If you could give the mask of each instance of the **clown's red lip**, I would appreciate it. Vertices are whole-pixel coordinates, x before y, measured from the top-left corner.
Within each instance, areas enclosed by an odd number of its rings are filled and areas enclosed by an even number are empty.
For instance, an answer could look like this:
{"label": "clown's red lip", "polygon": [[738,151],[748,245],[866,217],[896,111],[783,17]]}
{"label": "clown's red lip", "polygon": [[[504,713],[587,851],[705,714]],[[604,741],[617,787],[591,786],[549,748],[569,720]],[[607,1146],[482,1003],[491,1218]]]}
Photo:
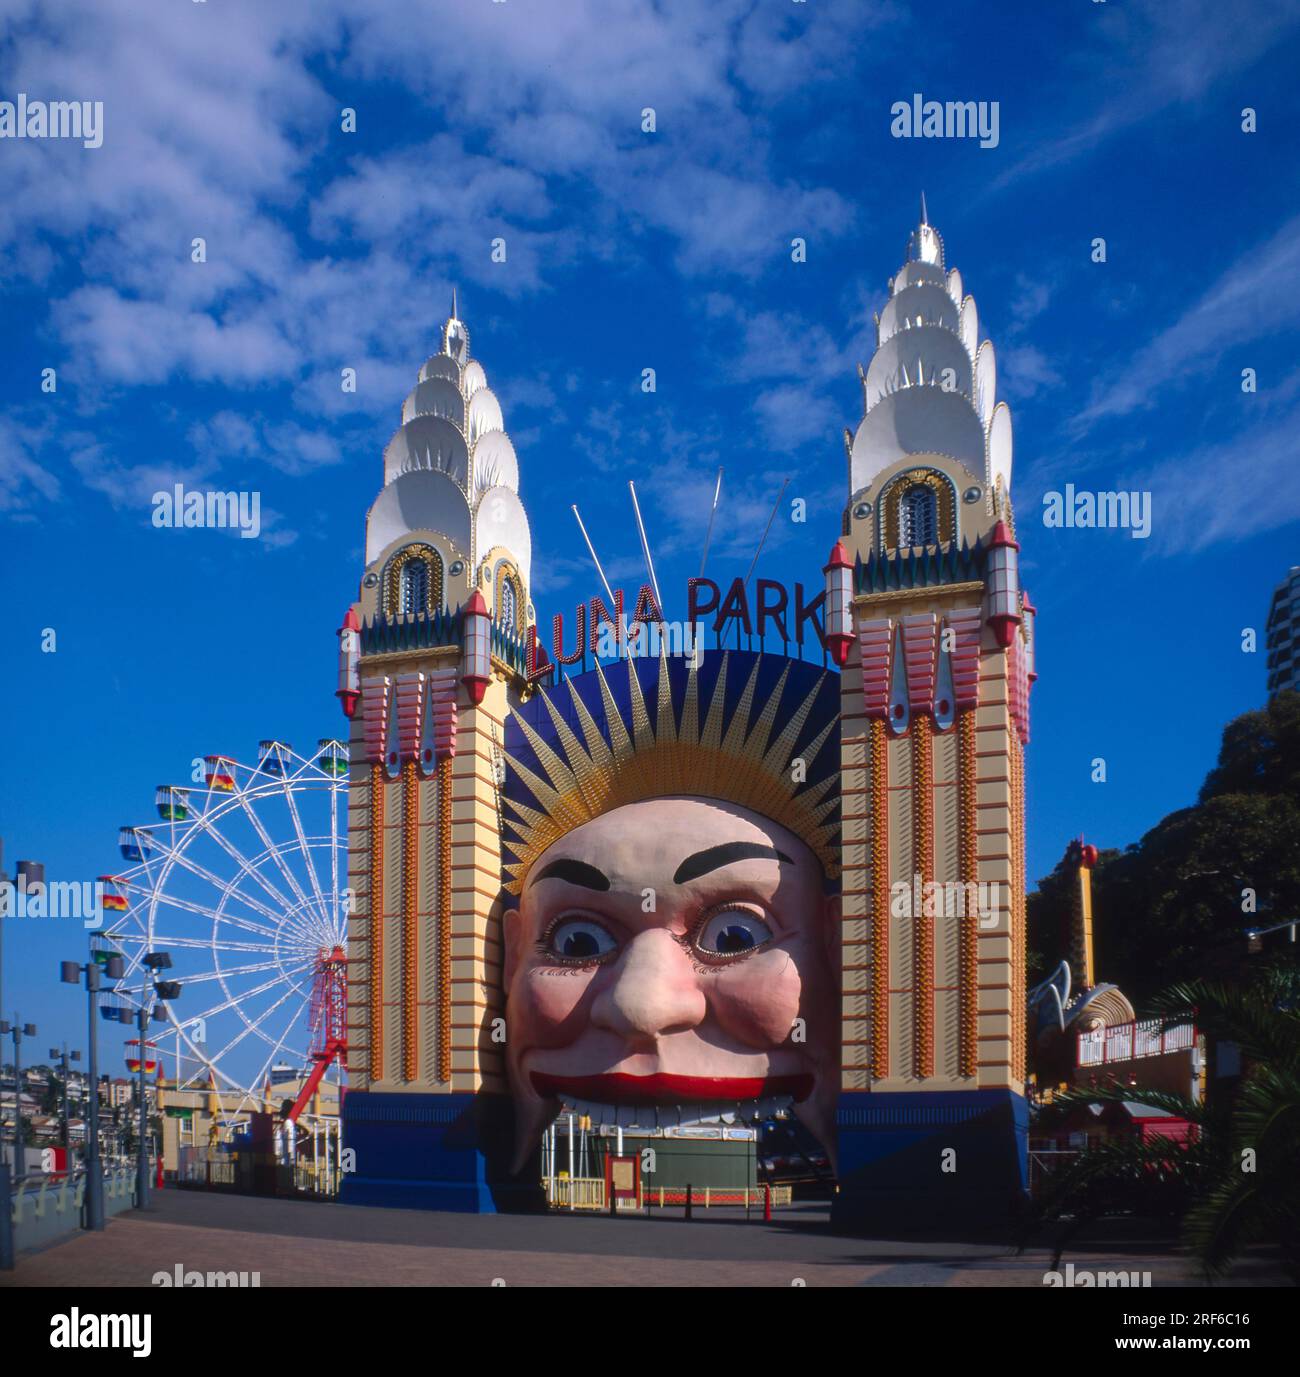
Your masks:
{"label": "clown's red lip", "polygon": [[807,1073],[769,1077],[699,1077],[661,1073],[642,1076],[620,1073],[610,1073],[582,1076],[560,1076],[534,1070],[530,1075],[534,1089],[543,1096],[558,1098],[568,1097],[608,1104],[643,1105],[703,1102],[733,1102],[789,1095],[796,1103],[806,1099],[813,1090],[813,1077]]}

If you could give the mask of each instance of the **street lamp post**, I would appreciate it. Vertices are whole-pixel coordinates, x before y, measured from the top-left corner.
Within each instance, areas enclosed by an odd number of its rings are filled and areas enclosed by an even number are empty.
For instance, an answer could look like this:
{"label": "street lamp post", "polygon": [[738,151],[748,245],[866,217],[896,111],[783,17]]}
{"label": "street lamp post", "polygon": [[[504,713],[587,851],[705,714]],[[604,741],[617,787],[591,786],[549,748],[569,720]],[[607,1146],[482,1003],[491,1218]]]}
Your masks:
{"label": "street lamp post", "polygon": [[70,1127],[70,1091],[69,1086],[70,1070],[69,1061],[80,1061],[80,1053],[77,1049],[69,1052],[65,1042],[61,1049],[51,1048],[50,1053],[51,1061],[58,1063],[62,1085],[63,1120],[64,1126],[63,1139],[65,1154],[65,1168],[70,1175],[72,1172],[72,1151]]}
{"label": "street lamp post", "polygon": [[[92,1230],[104,1230],[103,1176],[100,1158],[98,1061],[97,996],[100,991],[100,966],[93,955],[84,965],[74,962],[61,962],[61,978],[65,983],[78,984],[83,974],[88,997],[88,1061],[89,1099],[86,1130],[86,1154],[85,1227]],[[108,954],[103,971],[112,980],[121,979],[124,973],[124,960],[119,954]]]}
{"label": "street lamp post", "polygon": [[139,1007],[134,1016],[138,1032],[138,1077],[139,1117],[136,1172],[137,1180],[137,1208],[147,1208],[149,1193],[148,1131],[148,1113],[146,1080],[147,1032],[151,1018],[162,1023],[167,1017],[165,1008],[157,1006],[156,1000],[170,1000],[179,996],[181,987],[178,982],[158,980],[159,973],[170,968],[172,963],[169,954],[163,951],[152,951],[145,954],[141,962],[143,972]]}
{"label": "street lamp post", "polygon": [[35,1037],[38,1032],[34,1024],[21,1024],[16,1013],[14,1023],[0,1020],[0,1035],[12,1035],[14,1047],[15,1096],[14,1161],[13,1184],[19,1186],[25,1177],[25,1157],[22,1130],[21,1104],[22,1090],[21,1043],[24,1036]]}
{"label": "street lamp post", "polygon": [[[0,1132],[0,1270],[11,1270],[14,1265],[14,1246],[11,1221],[11,1189],[10,1170],[5,1157],[3,1141]],[[17,864],[14,879],[15,887],[25,890],[44,885],[44,865],[38,862],[20,860]],[[21,1086],[16,1074],[15,1081],[15,1175],[17,1170],[21,1133]],[[3,1008],[3,924],[4,910],[0,907],[0,1008]],[[0,881],[9,881],[3,865],[3,843],[0,839]]]}

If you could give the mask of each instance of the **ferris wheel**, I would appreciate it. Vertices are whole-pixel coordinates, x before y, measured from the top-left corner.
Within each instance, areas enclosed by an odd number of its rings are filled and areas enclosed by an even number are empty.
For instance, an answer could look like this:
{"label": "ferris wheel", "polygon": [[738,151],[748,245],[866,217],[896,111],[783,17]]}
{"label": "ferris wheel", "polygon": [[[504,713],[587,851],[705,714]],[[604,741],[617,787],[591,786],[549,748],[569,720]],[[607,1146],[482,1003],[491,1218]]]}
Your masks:
{"label": "ferris wheel", "polygon": [[129,867],[101,878],[103,908],[112,920],[95,944],[124,958],[124,974],[108,998],[123,1016],[138,1008],[147,979],[149,953],[166,952],[182,993],[174,1004],[162,999],[168,1023],[161,1050],[164,1061],[174,1038],[177,1086],[215,1091],[221,1119],[231,1121],[263,1104],[265,1087],[278,1075],[300,1085],[293,1118],[327,1076],[341,1077],[346,1035],[346,829],[347,747],[337,740],[322,740],[311,757],[298,756],[284,741],[262,741],[254,766],[229,756],[210,755],[195,763],[200,784],[158,786],[155,797],[157,821],[121,828],[118,849]]}

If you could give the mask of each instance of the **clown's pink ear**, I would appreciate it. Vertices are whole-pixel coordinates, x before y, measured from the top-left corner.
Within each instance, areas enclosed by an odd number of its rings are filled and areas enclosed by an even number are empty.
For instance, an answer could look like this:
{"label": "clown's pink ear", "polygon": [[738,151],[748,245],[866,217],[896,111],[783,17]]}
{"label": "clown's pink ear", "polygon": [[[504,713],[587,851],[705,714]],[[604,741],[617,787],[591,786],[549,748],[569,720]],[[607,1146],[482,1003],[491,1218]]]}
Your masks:
{"label": "clown's pink ear", "polygon": [[513,975],[522,956],[522,948],[526,939],[523,930],[523,920],[518,908],[512,908],[502,913],[502,933],[504,949],[503,976],[503,989],[508,994],[513,979]]}
{"label": "clown's pink ear", "polygon": [[841,928],[842,916],[841,897],[837,894],[824,896],[823,905],[823,939],[826,944],[827,954],[832,971],[838,976],[841,972],[842,956]]}

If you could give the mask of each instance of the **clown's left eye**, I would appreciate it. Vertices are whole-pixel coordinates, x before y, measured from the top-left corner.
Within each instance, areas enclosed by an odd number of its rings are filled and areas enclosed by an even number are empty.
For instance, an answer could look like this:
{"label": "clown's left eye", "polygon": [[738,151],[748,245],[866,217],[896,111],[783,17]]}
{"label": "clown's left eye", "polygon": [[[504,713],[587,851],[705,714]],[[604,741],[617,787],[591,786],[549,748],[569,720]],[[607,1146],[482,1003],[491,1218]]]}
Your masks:
{"label": "clown's left eye", "polygon": [[701,952],[715,956],[737,956],[753,950],[771,940],[773,933],[766,923],[754,914],[741,909],[727,909],[712,915],[701,927],[695,938],[696,945]]}

